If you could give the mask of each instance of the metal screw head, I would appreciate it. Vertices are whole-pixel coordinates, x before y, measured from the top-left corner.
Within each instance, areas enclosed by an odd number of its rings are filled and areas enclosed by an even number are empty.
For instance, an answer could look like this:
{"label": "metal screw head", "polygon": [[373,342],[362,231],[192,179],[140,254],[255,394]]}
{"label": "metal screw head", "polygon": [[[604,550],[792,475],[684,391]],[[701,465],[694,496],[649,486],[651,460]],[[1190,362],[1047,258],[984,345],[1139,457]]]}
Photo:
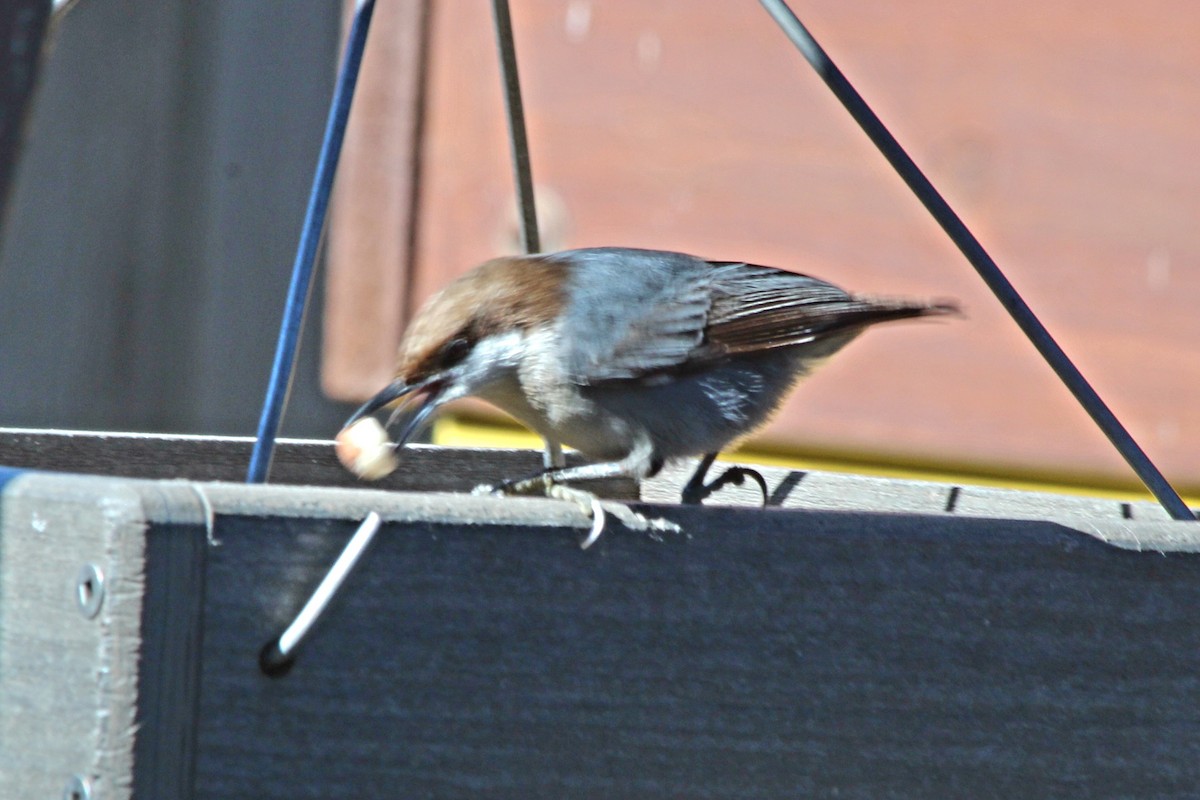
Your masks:
{"label": "metal screw head", "polygon": [[86,777],[79,775],[73,775],[68,780],[63,790],[63,800],[91,800],[92,796],[90,782]]}
{"label": "metal screw head", "polygon": [[98,614],[103,602],[105,592],[104,575],[98,566],[89,563],[81,567],[76,579],[76,599],[79,610],[88,619],[94,618]]}

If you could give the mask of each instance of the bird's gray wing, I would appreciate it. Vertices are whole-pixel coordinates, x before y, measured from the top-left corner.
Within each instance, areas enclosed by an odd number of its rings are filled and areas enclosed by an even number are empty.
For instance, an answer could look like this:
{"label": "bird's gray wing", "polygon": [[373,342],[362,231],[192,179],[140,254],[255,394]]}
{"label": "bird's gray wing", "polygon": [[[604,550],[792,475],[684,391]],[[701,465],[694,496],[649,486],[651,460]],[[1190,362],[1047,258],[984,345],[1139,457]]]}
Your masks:
{"label": "bird's gray wing", "polygon": [[574,294],[584,302],[575,310],[587,319],[588,340],[573,345],[569,360],[575,381],[592,384],[610,380],[662,379],[711,365],[730,356],[806,344],[842,336],[842,344],[867,325],[883,321],[944,312],[950,308],[918,302],[857,297],[834,285],[813,277],[774,268],[735,262],[709,262],[680,254],[605,248],[598,251],[575,251],[594,259],[575,276],[586,277],[590,290]]}
{"label": "bird's gray wing", "polygon": [[583,331],[586,335],[565,337],[562,344],[569,376],[578,383],[595,384],[607,381],[652,378],[681,367],[703,344],[711,303],[711,268],[701,259],[677,253],[623,248],[595,248],[554,254],[568,271],[570,305],[565,311],[572,331]]}
{"label": "bird's gray wing", "polygon": [[855,297],[837,286],[813,277],[772,268],[742,263],[714,263],[712,267],[711,302],[706,326],[705,351],[696,355],[703,358],[806,344],[820,338],[881,320],[882,307],[872,301]]}

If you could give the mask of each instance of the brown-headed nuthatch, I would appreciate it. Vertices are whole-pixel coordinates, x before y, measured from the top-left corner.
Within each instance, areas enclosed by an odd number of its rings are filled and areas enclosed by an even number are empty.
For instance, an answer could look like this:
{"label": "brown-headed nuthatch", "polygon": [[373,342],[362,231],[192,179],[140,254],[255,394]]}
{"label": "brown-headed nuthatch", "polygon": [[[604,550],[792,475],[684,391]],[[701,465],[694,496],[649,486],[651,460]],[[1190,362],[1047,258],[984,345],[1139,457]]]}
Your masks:
{"label": "brown-headed nuthatch", "polygon": [[[543,437],[547,445],[545,478],[558,482],[625,476],[640,479],[655,474],[668,459],[704,456],[683,494],[684,502],[699,502],[719,481],[705,486],[704,477],[715,455],[765,422],[797,381],[873,323],[957,312],[955,303],[856,296],[814,277],[738,262],[714,262],[675,252],[619,248],[589,248],[546,254],[497,258],[476,268],[433,297],[413,320],[400,345],[396,378],[356,412],[343,430],[379,409],[399,404],[392,420],[406,418],[396,449],[414,437],[442,404],[471,395],[494,404]],[[593,463],[564,468],[562,444],[578,450]],[[353,458],[339,449],[343,461],[352,468]]]}

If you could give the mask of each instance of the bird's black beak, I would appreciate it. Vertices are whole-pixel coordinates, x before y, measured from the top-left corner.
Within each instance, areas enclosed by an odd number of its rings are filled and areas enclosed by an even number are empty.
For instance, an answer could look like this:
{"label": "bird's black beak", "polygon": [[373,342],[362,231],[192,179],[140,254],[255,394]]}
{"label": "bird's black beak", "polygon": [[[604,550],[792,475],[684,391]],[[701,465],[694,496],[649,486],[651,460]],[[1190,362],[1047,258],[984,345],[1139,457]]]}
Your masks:
{"label": "bird's black beak", "polygon": [[397,405],[384,427],[390,426],[407,413],[411,412],[400,436],[396,439],[395,446],[398,450],[419,433],[439,404],[439,397],[445,384],[441,375],[435,375],[412,384],[399,377],[387,385],[352,414],[342,428],[348,427],[363,418],[391,405]]}
{"label": "bird's black beak", "polygon": [[348,427],[362,418],[369,415],[386,406],[402,399],[418,390],[419,385],[414,386],[401,379],[397,378],[386,386],[355,411],[348,420],[344,423],[343,428]]}

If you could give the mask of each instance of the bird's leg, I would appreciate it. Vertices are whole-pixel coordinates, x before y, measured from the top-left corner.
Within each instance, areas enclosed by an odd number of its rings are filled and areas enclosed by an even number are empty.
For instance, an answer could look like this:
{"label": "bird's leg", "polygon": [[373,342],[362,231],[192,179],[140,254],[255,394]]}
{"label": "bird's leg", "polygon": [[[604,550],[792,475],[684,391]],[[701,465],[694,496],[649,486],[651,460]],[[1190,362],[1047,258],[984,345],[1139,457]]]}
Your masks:
{"label": "bird's leg", "polygon": [[704,484],[704,479],[708,471],[715,460],[718,454],[715,452],[704,455],[700,460],[695,471],[681,492],[681,504],[700,504],[702,500],[710,494],[712,490]]}
{"label": "bird's leg", "polygon": [[565,467],[565,458],[561,444],[557,441],[548,438],[544,440],[545,442],[545,447],[543,455],[543,464],[546,469]]}
{"label": "bird's leg", "polygon": [[550,485],[579,481],[597,480],[622,476],[640,479],[652,472],[658,461],[654,453],[653,446],[647,439],[636,444],[625,457],[618,460],[570,466],[566,466],[562,457],[561,446],[551,440],[547,440],[545,460],[560,462],[526,478],[507,480],[493,487],[478,486],[475,493],[514,494],[544,493]]}
{"label": "bird's leg", "polygon": [[560,484],[578,481],[598,480],[626,475],[636,475],[640,470],[636,469],[640,462],[631,465],[629,457],[618,461],[579,465],[570,467],[558,466],[543,469],[534,475],[521,479],[505,481],[496,486],[494,493],[515,494],[526,494],[539,491],[548,484]]}
{"label": "bird's leg", "polygon": [[473,494],[480,495],[491,494],[495,495],[508,494],[532,494],[549,493],[549,488],[561,479],[557,476],[565,467],[565,458],[561,444],[551,439],[544,439],[545,445],[543,453],[543,468],[526,477],[506,480],[494,485],[490,484],[481,484],[473,489]]}
{"label": "bird's leg", "polygon": [[736,466],[729,467],[717,478],[706,484],[704,480],[708,471],[718,455],[716,452],[703,455],[695,471],[681,492],[681,502],[685,504],[699,504],[713,493],[729,484],[742,485],[747,477],[754,480],[762,491],[763,506],[766,506],[769,498],[768,488],[765,479],[758,471],[746,467]]}

